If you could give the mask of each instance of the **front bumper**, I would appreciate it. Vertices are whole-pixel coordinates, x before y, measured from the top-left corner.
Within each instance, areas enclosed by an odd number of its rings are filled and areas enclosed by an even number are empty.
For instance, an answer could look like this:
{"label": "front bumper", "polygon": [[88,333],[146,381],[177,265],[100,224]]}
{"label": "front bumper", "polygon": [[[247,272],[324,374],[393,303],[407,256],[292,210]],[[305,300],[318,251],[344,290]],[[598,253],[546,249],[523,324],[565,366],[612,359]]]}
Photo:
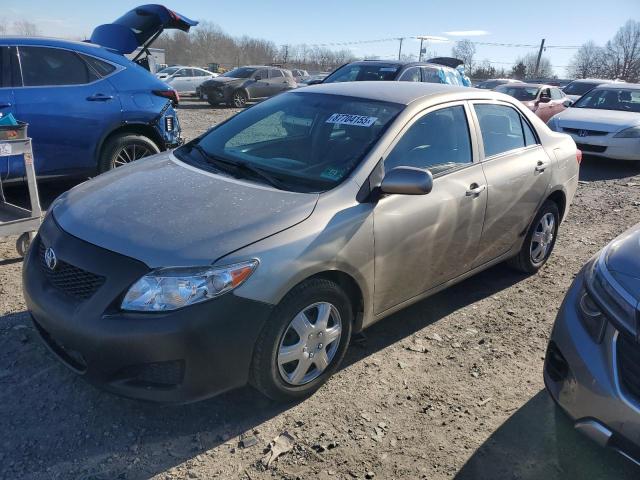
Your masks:
{"label": "front bumper", "polygon": [[[91,382],[114,393],[129,397],[161,402],[184,403],[212,396],[247,383],[254,343],[272,308],[266,304],[227,294],[216,299],[171,312],[157,313],[122,312],[119,307],[122,297],[130,285],[149,270],[143,263],[80,240],[64,232],[49,214],[25,259],[23,270],[23,286],[26,303],[38,331],[48,347],[64,364]],[[46,271],[42,261],[43,246],[54,248],[60,263],[62,280]],[[90,298],[85,298],[90,292],[85,287],[77,285],[79,279],[87,282],[79,271],[104,277],[103,283],[95,282]]]}
{"label": "front bumper", "polygon": [[575,279],[564,300],[556,319],[546,356],[544,371],[545,386],[553,399],[572,419],[576,428],[603,446],[616,450],[640,465],[640,401],[627,392],[620,382],[617,354],[617,344],[620,334],[609,321],[602,343],[596,343],[584,328],[577,306],[584,287],[584,279],[582,271]]}
{"label": "front bumper", "polygon": [[576,143],[578,148],[586,155],[617,160],[640,161],[640,139],[636,139],[614,138],[615,133],[610,133],[606,135],[581,137],[575,134],[569,133]]}
{"label": "front bumper", "polygon": [[222,103],[231,101],[231,94],[233,90],[232,88],[222,87],[213,87],[201,86],[200,89],[199,97],[204,100],[215,103]]}

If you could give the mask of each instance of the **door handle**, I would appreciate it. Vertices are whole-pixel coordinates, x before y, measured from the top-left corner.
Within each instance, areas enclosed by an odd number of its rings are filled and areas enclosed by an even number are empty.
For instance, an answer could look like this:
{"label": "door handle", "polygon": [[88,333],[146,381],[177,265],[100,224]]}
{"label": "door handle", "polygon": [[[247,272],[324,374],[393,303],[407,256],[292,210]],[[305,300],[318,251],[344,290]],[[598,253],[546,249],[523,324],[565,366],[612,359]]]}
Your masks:
{"label": "door handle", "polygon": [[481,193],[486,189],[486,185],[479,185],[476,183],[472,183],[474,184],[471,184],[469,189],[466,192],[466,196],[477,196]]}
{"label": "door handle", "polygon": [[535,172],[541,173],[545,171],[545,170],[548,165],[547,163],[540,161],[539,160],[535,168]]}
{"label": "door handle", "polygon": [[108,101],[113,99],[115,97],[108,95],[106,95],[99,93],[88,97],[87,98],[88,101]]}

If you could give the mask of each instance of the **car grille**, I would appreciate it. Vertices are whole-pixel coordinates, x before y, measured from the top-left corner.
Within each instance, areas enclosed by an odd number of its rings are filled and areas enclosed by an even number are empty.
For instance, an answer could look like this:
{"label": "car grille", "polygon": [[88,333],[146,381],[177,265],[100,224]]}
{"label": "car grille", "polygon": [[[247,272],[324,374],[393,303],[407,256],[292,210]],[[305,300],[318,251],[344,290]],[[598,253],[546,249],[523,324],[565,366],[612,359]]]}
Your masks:
{"label": "car grille", "polygon": [[39,257],[42,270],[50,284],[59,291],[71,297],[78,299],[85,300],[91,297],[105,283],[105,277],[89,272],[58,259],[57,266],[52,270],[46,265],[45,256],[45,252],[46,248],[41,240],[39,247]]}
{"label": "car grille", "polygon": [[594,145],[585,144],[581,143],[577,143],[577,148],[584,152],[588,152],[601,153],[605,152],[607,148],[606,146]]}
{"label": "car grille", "polygon": [[622,384],[628,393],[640,401],[640,344],[628,335],[620,333],[617,340],[617,360],[620,379]]}
{"label": "car grille", "polygon": [[602,131],[584,129],[570,128],[563,128],[564,132],[572,134],[579,136],[604,136],[608,134],[608,132]]}

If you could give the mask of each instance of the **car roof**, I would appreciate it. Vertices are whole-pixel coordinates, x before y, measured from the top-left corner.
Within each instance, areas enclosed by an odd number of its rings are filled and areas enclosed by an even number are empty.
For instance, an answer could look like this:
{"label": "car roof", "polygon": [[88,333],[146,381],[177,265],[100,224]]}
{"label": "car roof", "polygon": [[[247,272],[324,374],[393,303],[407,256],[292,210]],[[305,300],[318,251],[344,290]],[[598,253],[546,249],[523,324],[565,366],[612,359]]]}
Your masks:
{"label": "car roof", "polygon": [[418,99],[429,96],[435,96],[467,93],[477,99],[495,99],[497,94],[467,87],[461,87],[445,84],[414,82],[359,81],[357,82],[344,82],[324,83],[296,89],[292,92],[299,92],[320,93],[360,98],[407,105]]}
{"label": "car roof", "polygon": [[614,89],[618,90],[621,89],[636,90],[640,90],[640,83],[630,83],[614,82],[610,82],[605,84],[600,84],[593,89]]}
{"label": "car roof", "polygon": [[67,49],[100,57],[107,60],[127,66],[128,59],[122,55],[94,43],[53,38],[43,37],[17,36],[0,36],[0,45],[34,46],[60,48]]}
{"label": "car roof", "polygon": [[347,63],[346,65],[374,65],[395,66],[399,68],[401,67],[414,66],[433,66],[450,70],[456,70],[448,66],[440,64],[428,62],[407,61],[395,60],[361,60]]}
{"label": "car roof", "polygon": [[[571,82],[572,83],[618,83],[613,80],[609,79],[603,79],[588,78],[584,79],[576,79]],[[621,83],[623,82],[618,82]]]}
{"label": "car roof", "polygon": [[525,83],[521,82],[519,83],[515,83],[511,84],[511,83],[507,86],[510,88],[559,88],[556,86],[545,84],[529,83]]}

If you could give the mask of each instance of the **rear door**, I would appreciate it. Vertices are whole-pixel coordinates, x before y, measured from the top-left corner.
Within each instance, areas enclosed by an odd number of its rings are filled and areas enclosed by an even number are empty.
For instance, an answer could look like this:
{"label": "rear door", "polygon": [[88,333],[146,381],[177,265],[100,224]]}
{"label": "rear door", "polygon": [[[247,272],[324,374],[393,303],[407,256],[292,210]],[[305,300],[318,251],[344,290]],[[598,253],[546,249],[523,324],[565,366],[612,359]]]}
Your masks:
{"label": "rear door", "polygon": [[[34,159],[37,173],[50,175],[59,174],[82,173],[95,170],[97,166],[97,148],[106,133],[122,123],[120,100],[108,77],[116,75],[121,67],[68,49],[36,46],[18,46],[22,76],[22,84],[14,89],[16,115],[18,119],[29,122],[29,133],[34,141]],[[92,62],[98,67],[91,67]],[[101,69],[99,75],[96,68]]]}
{"label": "rear door", "polygon": [[[1,46],[0,49],[0,118],[11,113],[15,115],[15,105],[13,88],[12,61],[11,57],[13,52],[15,52],[15,47]],[[13,164],[16,160],[20,160],[21,157],[0,157],[0,179],[6,179],[10,172],[10,164]]]}
{"label": "rear door", "polygon": [[268,95],[266,96],[271,96],[286,90],[289,89],[289,85],[283,71],[277,68],[269,68],[269,80]]}
{"label": "rear door", "polygon": [[482,163],[486,177],[489,194],[479,254],[474,266],[478,266],[505,254],[523,235],[545,196],[550,181],[551,169],[550,160],[541,145],[530,124],[516,108],[505,103],[483,102],[474,102],[473,108],[481,133],[481,140],[484,158]]}

